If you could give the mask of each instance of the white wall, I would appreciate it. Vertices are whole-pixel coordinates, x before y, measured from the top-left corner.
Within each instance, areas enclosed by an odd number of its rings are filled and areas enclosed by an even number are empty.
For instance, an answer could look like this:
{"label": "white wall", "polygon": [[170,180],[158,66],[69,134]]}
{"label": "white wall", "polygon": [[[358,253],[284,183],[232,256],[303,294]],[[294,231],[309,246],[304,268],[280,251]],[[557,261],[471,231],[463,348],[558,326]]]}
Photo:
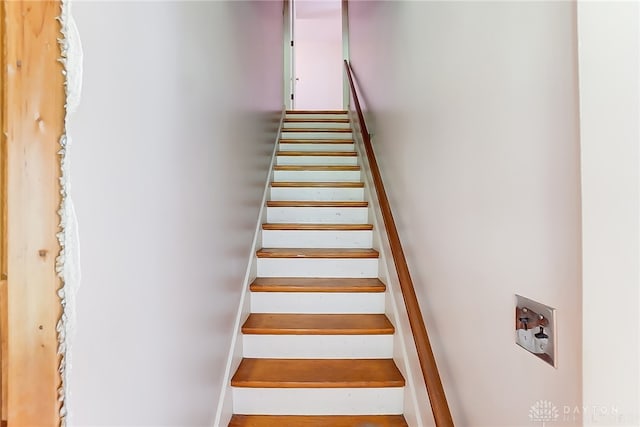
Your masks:
{"label": "white wall", "polygon": [[640,179],[639,171],[640,111],[640,9],[637,2],[579,2],[578,11],[581,125],[582,180],[583,196],[583,321],[584,359],[583,365],[584,405],[587,409],[584,419],[586,425],[601,426],[619,425],[640,426],[640,339],[639,263]]}
{"label": "white wall", "polygon": [[[378,158],[456,424],[464,426],[530,426],[529,409],[539,400],[549,400],[560,412],[554,425],[580,424],[580,414],[565,417],[563,408],[581,405],[581,331],[580,192],[576,17],[575,3],[566,2],[384,2],[354,1],[349,4],[350,52],[353,67],[363,93]],[[553,368],[514,344],[514,297],[515,292],[557,308],[558,332],[558,369]]]}
{"label": "white wall", "polygon": [[295,0],[294,38],[295,42],[294,55],[295,66],[294,70],[297,78],[294,104],[296,109],[343,109],[342,21],[341,0]]}
{"label": "white wall", "polygon": [[72,151],[72,192],[79,219],[81,245],[82,283],[77,298],[77,333],[71,355],[70,401],[71,425],[146,426],[205,426],[213,419],[259,207],[282,104],[282,2],[174,2],[79,2],[73,8],[85,50],[83,100],[70,128],[75,142]]}

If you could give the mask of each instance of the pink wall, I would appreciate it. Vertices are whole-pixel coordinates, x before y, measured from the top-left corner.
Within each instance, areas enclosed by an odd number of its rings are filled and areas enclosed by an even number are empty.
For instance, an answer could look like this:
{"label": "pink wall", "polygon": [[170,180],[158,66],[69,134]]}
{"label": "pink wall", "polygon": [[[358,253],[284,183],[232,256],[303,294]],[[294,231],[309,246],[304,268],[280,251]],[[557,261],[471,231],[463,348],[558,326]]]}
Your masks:
{"label": "pink wall", "polygon": [[[580,425],[580,414],[564,416],[565,409],[581,405],[581,331],[580,192],[576,17],[574,2],[395,2],[351,1],[349,6],[350,50],[352,64],[367,105],[370,129],[380,165],[456,424],[464,426],[530,426],[529,409],[539,400],[548,400],[560,410],[554,425]],[[551,367],[514,344],[514,293],[557,307],[558,331],[558,369]]]}
{"label": "pink wall", "polygon": [[341,0],[301,0],[295,2],[296,12],[294,26],[295,52],[295,74],[297,78],[295,109],[343,109],[342,46],[342,23]]}
{"label": "pink wall", "polygon": [[80,230],[82,282],[77,298],[77,332],[71,350],[69,425],[150,426],[211,426],[223,375],[235,317],[282,104],[282,5],[281,1],[217,2],[79,2],[73,6],[84,48],[84,83],[82,103],[72,122],[72,196],[76,203]]}

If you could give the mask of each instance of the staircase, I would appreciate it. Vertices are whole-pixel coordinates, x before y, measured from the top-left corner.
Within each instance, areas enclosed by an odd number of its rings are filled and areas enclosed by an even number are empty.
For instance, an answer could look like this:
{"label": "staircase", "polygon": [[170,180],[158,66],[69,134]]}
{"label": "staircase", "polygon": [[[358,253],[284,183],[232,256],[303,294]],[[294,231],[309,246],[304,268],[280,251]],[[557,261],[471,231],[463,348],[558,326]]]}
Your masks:
{"label": "staircase", "polygon": [[347,114],[343,111],[289,111],[286,116],[279,144],[267,206],[267,221],[262,227],[262,249],[257,251],[257,277],[251,285],[251,313],[242,327],[243,359],[231,380],[234,413],[229,427],[259,427],[334,426],[347,427],[408,426],[402,414],[405,380],[392,359],[394,327],[385,314],[385,286],[378,278],[378,253],[373,247],[373,226],[368,223],[369,213],[358,159]]}

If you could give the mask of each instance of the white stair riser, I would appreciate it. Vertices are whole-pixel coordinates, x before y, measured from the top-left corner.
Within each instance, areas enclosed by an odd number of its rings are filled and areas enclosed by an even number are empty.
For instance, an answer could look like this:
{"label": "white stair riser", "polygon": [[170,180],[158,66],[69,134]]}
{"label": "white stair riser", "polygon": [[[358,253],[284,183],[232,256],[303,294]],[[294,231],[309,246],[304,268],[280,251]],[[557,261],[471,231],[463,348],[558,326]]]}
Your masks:
{"label": "white stair riser", "polygon": [[364,201],[364,188],[344,188],[322,187],[273,187],[271,190],[271,200],[276,201]]}
{"label": "white stair riser", "polygon": [[354,144],[350,143],[341,144],[323,143],[279,143],[279,151],[355,151]]}
{"label": "white stair riser", "polygon": [[307,113],[305,114],[286,114],[286,118],[310,119],[343,119],[348,118],[348,114],[344,113],[345,114],[337,114],[315,113]]}
{"label": "white stair riser", "polygon": [[335,128],[345,129],[350,127],[350,123],[330,122],[320,122],[307,121],[303,122],[285,122],[283,127],[288,129],[295,128],[310,128],[314,129],[319,128],[330,128],[337,129]]}
{"label": "white stair riser", "polygon": [[368,207],[347,207],[343,208],[331,207],[267,207],[267,222],[272,223],[338,223],[342,224],[346,223],[359,224],[367,223],[368,219]]}
{"label": "white stair riser", "polygon": [[292,313],[315,314],[382,314],[385,309],[385,292],[348,292],[344,293],[322,292],[251,292],[251,313]]}
{"label": "white stair riser", "polygon": [[236,414],[294,415],[350,415],[369,414],[373,415],[398,414],[403,413],[403,388],[397,387],[379,388],[246,388],[233,387],[233,409]]}
{"label": "white stair riser", "polygon": [[276,165],[353,165],[358,165],[358,160],[356,156],[296,156],[278,155],[276,161]]}
{"label": "white stair riser", "polygon": [[317,132],[309,131],[305,132],[295,131],[287,131],[281,133],[281,138],[284,139],[349,139],[353,137],[352,132]]}
{"label": "white stair riser", "polygon": [[324,277],[347,278],[374,278],[378,277],[378,258],[346,259],[300,258],[257,258],[257,273],[258,277]]}
{"label": "white stair riser", "polygon": [[359,359],[388,358],[393,358],[393,335],[255,335],[243,334],[243,356],[249,358],[287,358],[310,359],[324,358],[333,359],[342,359],[355,358]]}
{"label": "white stair riser", "polygon": [[360,181],[360,170],[350,171],[275,171],[274,173],[274,181],[298,181],[309,182],[326,181],[332,182]]}
{"label": "white stair riser", "polygon": [[346,231],[340,230],[263,230],[262,237],[262,243],[264,247],[275,248],[372,248],[372,230],[350,230]]}

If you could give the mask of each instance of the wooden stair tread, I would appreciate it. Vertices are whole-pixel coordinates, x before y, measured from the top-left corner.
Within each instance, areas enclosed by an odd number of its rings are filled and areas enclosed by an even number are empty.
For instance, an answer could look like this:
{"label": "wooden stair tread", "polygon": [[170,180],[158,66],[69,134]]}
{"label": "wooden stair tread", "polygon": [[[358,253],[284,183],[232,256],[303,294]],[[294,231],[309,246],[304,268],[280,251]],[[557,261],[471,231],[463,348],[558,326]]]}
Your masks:
{"label": "wooden stair tread", "polygon": [[347,110],[286,110],[286,114],[347,114]]}
{"label": "wooden stair tread", "polygon": [[300,258],[343,259],[366,258],[379,258],[379,252],[373,249],[347,248],[261,248],[256,253],[258,258]]}
{"label": "wooden stair tread", "polygon": [[249,287],[252,292],[312,292],[345,293],[372,292],[385,292],[386,286],[377,278],[312,278],[302,277],[298,278],[282,277],[270,277],[266,278],[256,278]]}
{"label": "wooden stair tread", "polygon": [[290,144],[352,144],[354,143],[353,139],[340,139],[335,138],[331,139],[280,139],[279,143]]}
{"label": "wooden stair tread", "polygon": [[234,414],[230,422],[229,427],[409,427],[403,415],[340,415],[310,416],[306,415],[302,416],[284,415],[242,415]]}
{"label": "wooden stair tread", "polygon": [[353,129],[349,128],[283,128],[281,133],[290,133],[301,132],[305,133],[308,132],[331,133],[351,133]]}
{"label": "wooden stair tread", "polygon": [[337,181],[331,182],[309,181],[308,182],[302,181],[275,181],[271,183],[271,187],[281,187],[298,188],[303,187],[340,188],[364,188],[364,182],[360,181]]}
{"label": "wooden stair tread", "polygon": [[262,230],[299,230],[322,231],[350,231],[373,230],[373,224],[348,224],[336,223],[332,224],[328,223],[266,223],[262,224]]}
{"label": "wooden stair tread", "polygon": [[308,122],[317,123],[349,123],[349,118],[305,118],[293,117],[289,117],[284,120],[285,123],[289,122],[290,123],[304,123]]}
{"label": "wooden stair tread", "polygon": [[364,201],[275,201],[271,200],[266,202],[267,207],[316,207],[343,208],[348,207],[353,208],[357,208],[368,207],[368,202]]}
{"label": "wooden stair tread", "polygon": [[231,385],[235,387],[276,388],[368,388],[391,387],[404,387],[405,380],[392,359],[265,359],[243,358],[231,381]]}
{"label": "wooden stair tread", "polygon": [[316,156],[339,157],[353,157],[357,156],[357,152],[353,151],[292,151],[287,150],[285,151],[278,151],[276,156]]}
{"label": "wooden stair tread", "polygon": [[359,171],[361,166],[354,165],[275,165],[273,170],[280,171]]}
{"label": "wooden stair tread", "polygon": [[287,335],[374,335],[393,334],[395,329],[385,314],[290,314],[252,313],[242,327],[242,333],[246,334]]}

